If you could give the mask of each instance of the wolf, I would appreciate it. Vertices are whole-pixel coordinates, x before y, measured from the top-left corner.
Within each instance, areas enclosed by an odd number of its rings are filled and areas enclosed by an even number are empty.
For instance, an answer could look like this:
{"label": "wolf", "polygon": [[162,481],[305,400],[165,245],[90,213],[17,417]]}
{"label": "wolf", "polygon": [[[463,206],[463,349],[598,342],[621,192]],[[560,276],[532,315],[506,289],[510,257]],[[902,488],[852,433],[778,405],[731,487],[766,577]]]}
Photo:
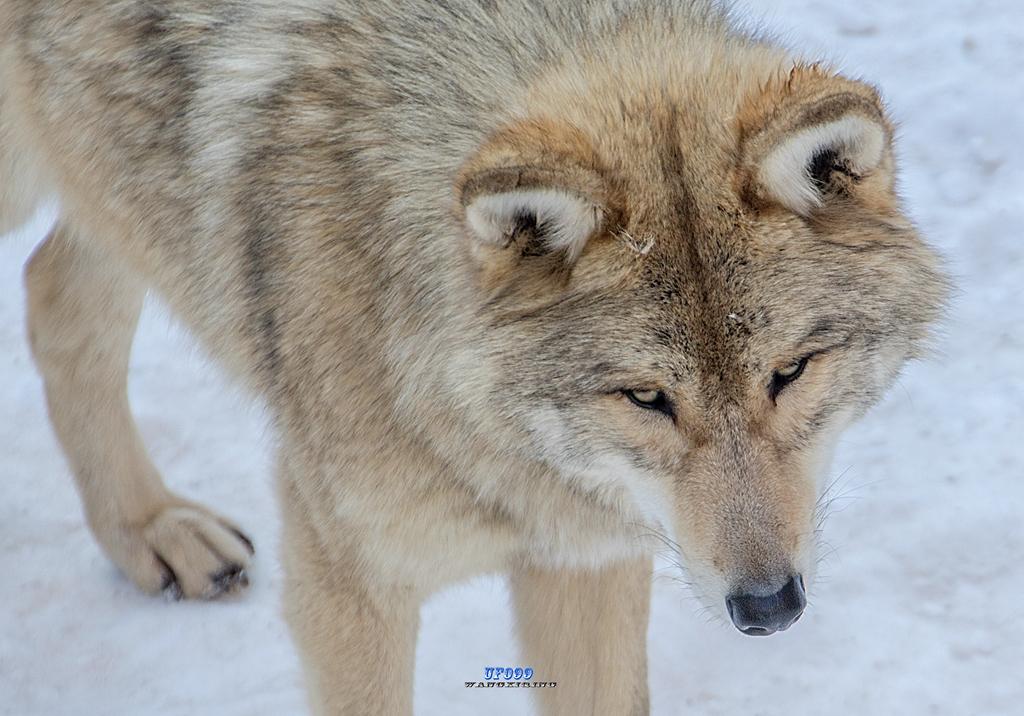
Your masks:
{"label": "wolf", "polygon": [[51,421],[75,478],[89,526],[112,561],[144,591],[208,599],[245,588],[254,545],[233,521],[166,488],[130,416],[125,383],[132,338],[146,291],[158,294],[224,369],[268,405],[277,441],[276,476],[283,518],[284,605],[316,714],[409,714],[419,604],[444,586],[483,572],[508,572],[525,662],[558,688],[538,690],[544,714],[647,714],[646,637],[652,555],[663,549],[684,566],[699,600],[748,635],[768,635],[799,619],[814,579],[818,503],[836,436],[883,395],[905,363],[925,351],[948,292],[941,261],[908,220],[895,190],[894,128],[877,90],[739,27],[719,5],[701,0],[377,0],[65,0],[0,0],[0,231],[15,226],[46,198],[57,199],[59,220],[26,265],[29,341],[44,382]]}

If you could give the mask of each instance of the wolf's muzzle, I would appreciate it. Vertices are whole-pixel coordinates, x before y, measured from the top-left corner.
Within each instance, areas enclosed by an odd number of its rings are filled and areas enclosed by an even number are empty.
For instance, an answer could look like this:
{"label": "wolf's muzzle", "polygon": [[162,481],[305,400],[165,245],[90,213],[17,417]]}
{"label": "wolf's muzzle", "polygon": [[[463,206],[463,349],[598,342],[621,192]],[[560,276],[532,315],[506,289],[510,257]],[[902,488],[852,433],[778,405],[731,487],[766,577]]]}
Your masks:
{"label": "wolf's muzzle", "polygon": [[766,636],[787,629],[800,617],[806,605],[806,599],[802,577],[798,575],[790,578],[778,592],[767,596],[748,594],[737,594],[727,597],[726,602],[730,617],[736,627],[744,634],[754,636]]}

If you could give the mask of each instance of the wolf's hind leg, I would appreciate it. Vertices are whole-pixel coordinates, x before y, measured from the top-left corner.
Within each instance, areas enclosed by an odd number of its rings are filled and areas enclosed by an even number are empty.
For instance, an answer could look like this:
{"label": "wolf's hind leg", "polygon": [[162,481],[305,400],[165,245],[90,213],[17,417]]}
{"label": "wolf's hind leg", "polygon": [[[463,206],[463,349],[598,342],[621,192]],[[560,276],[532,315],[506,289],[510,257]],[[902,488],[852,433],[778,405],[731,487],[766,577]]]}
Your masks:
{"label": "wolf's hind leg", "polygon": [[650,557],[589,570],[560,570],[520,569],[513,572],[511,584],[520,638],[525,656],[524,666],[534,668],[536,682],[557,682],[556,688],[534,688],[543,716],[645,716],[649,713],[646,648],[652,566]]}
{"label": "wolf's hind leg", "polygon": [[51,422],[73,472],[90,528],[110,558],[142,589],[153,594],[167,589],[173,596],[208,598],[246,586],[252,542],[227,520],[168,491],[146,452],[128,406],[127,375],[131,345],[146,289],[114,260],[74,237],[69,229],[59,223],[30,259],[25,276],[28,293],[28,328],[33,355],[44,380]]}

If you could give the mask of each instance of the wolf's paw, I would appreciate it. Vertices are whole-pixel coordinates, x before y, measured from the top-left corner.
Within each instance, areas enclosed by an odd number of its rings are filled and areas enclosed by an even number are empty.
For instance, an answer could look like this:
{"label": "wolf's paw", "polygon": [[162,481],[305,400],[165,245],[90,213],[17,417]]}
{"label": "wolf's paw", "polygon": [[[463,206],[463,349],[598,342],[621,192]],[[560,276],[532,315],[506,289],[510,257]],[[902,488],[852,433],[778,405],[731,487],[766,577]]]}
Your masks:
{"label": "wolf's paw", "polygon": [[254,551],[252,541],[229,521],[198,505],[187,504],[170,506],[160,511],[142,527],[122,529],[113,541],[111,555],[123,570],[140,588],[150,593],[161,593],[172,599],[212,599],[244,590],[249,585],[247,573]]}

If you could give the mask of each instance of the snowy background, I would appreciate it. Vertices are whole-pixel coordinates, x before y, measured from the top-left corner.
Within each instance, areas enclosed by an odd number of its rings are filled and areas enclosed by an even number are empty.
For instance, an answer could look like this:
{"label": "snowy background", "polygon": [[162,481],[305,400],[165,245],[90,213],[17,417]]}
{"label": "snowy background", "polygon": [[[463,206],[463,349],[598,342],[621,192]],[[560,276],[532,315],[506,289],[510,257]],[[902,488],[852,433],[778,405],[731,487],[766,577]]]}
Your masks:
{"label": "snowy background", "polygon": [[[947,258],[960,288],[935,359],[912,367],[884,403],[846,437],[834,466],[843,495],[824,535],[832,549],[804,620],[783,636],[754,640],[700,615],[696,603],[664,574],[656,580],[650,632],[650,683],[655,716],[682,714],[941,714],[998,716],[1021,713],[1024,697],[1024,358],[1024,4],[1014,0],[744,0],[745,12],[789,44],[881,85],[901,128],[903,191],[912,214]],[[241,600],[207,604],[161,602],[138,594],[105,559],[85,528],[72,482],[48,426],[41,389],[26,348],[20,273],[31,248],[45,233],[46,216],[0,246],[0,570],[0,713],[14,716],[107,715],[283,716],[305,713],[299,668],[279,612],[278,520],[272,494],[265,422],[258,408],[230,389],[155,304],[144,317],[134,353],[130,392],[142,434],[171,486],[232,515],[253,535],[260,550],[252,590]],[[484,665],[518,663],[503,580],[483,578],[438,595],[424,610],[416,679],[416,714],[501,716],[533,713],[526,692],[466,690],[463,681],[480,677]]]}

